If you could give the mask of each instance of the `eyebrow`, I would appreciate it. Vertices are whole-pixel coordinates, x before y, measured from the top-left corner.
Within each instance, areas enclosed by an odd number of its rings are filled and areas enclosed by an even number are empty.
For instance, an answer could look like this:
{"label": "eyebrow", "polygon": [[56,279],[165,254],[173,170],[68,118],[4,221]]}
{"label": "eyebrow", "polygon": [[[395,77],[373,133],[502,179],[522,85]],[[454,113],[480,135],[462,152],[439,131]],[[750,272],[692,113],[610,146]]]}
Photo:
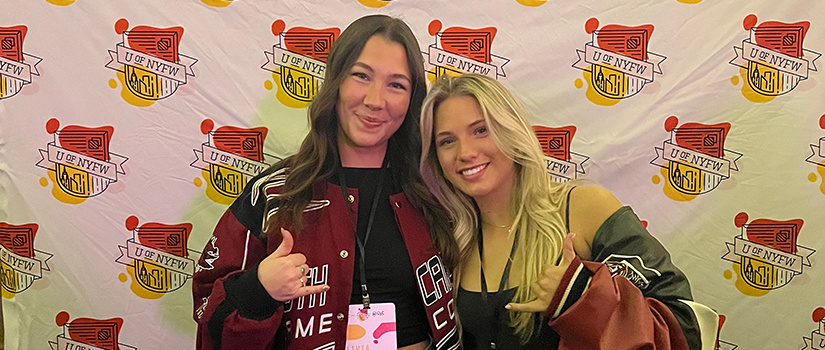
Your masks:
{"label": "eyebrow", "polygon": [[[390,74],[390,78],[397,79],[402,79],[407,80],[411,85],[412,81],[411,78],[408,76],[404,74],[398,73],[394,74]],[[375,70],[370,66],[364,63],[360,62],[355,62],[353,66],[354,67],[360,67],[369,71],[374,74]]]}
{"label": "eyebrow", "polygon": [[[485,123],[485,121],[484,119],[480,119],[472,123],[467,127],[469,128],[473,128],[479,125],[480,124]],[[438,133],[434,136],[437,138],[443,135],[449,135],[453,133],[449,131],[443,131]]]}

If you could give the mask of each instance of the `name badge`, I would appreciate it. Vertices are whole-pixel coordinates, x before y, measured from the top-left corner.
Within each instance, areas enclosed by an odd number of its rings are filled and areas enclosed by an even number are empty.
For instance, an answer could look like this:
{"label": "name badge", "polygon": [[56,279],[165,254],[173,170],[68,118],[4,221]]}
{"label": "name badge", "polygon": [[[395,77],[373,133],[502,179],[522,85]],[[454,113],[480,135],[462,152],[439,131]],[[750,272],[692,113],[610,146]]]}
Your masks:
{"label": "name badge", "polygon": [[363,309],[363,304],[355,304],[349,305],[349,315],[348,320],[346,350],[360,350],[364,349],[377,350],[397,350],[396,320],[395,307],[393,303],[371,303],[369,309]]}

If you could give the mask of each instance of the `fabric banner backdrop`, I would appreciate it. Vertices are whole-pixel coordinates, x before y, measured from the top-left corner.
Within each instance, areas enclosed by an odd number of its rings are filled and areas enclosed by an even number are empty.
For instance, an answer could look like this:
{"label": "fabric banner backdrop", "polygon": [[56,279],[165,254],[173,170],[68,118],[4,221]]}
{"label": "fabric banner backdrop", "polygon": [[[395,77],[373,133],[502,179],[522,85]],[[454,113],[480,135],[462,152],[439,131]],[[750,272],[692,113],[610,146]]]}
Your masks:
{"label": "fabric banner backdrop", "polygon": [[306,108],[323,82],[328,49],[348,24],[365,14],[382,13],[405,19],[417,37],[428,78],[470,71],[496,78],[512,90],[525,109],[547,156],[547,169],[556,181],[586,178],[599,182],[637,212],[650,232],[662,242],[691,280],[695,299],[722,314],[718,349],[825,349],[825,268],[818,262],[825,251],[825,61],[825,2],[818,0],[780,1],[641,0],[568,2],[540,0],[455,1],[393,0],[268,1],[258,0],[3,0],[0,6],[0,250],[5,349],[193,349],[196,325],[192,319],[191,275],[219,217],[252,176],[296,150],[307,129]]}

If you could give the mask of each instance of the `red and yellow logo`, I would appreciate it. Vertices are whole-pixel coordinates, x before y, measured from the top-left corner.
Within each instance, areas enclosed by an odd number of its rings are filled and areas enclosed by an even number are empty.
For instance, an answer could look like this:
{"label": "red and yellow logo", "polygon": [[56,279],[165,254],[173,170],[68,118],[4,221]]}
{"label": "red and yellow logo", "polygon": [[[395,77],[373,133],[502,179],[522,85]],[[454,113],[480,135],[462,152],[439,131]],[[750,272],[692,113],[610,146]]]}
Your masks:
{"label": "red and yellow logo", "polygon": [[120,331],[123,325],[123,319],[119,318],[102,319],[86,318],[78,318],[69,322],[70,316],[67,311],[62,311],[55,316],[55,321],[58,326],[63,328],[63,334],[57,336],[56,342],[48,342],[52,350],[65,349],[94,349],[117,350],[134,350],[138,348],[128,345],[119,343],[118,339]]}
{"label": "red and yellow logo", "polygon": [[[663,147],[655,147],[656,157],[650,163],[663,168],[662,175],[668,180],[664,192],[672,199],[682,201],[689,201],[701,194],[707,193],[717,188],[720,183],[731,177],[731,171],[738,171],[737,161],[743,154],[724,149],[724,141],[731,127],[729,123],[710,124],[694,123],[686,123],[677,127],[679,122],[677,117],[671,116],[665,122],[665,130],[671,133],[670,139],[663,142]],[[654,183],[659,183],[659,178],[654,176]]]}
{"label": "red and yellow logo", "polygon": [[[649,41],[654,29],[653,25],[628,26],[615,24],[605,25],[599,29],[599,21],[595,18],[590,18],[586,23],[585,28],[586,32],[592,35],[591,41],[585,44],[584,50],[576,50],[578,61],[572,66],[583,71],[584,77],[588,84],[587,97],[593,103],[607,106],[616,104],[619,100],[633,96],[640,92],[646,85],[654,82],[654,74],[662,74],[661,63],[667,57],[648,51]],[[577,80],[576,84],[579,88],[583,87],[583,83]]]}
{"label": "red and yellow logo", "polygon": [[[229,204],[240,195],[246,185],[247,180],[261,173],[270,166],[266,161],[278,161],[277,157],[263,153],[264,141],[267,135],[268,129],[264,127],[250,128],[243,128],[228,126],[224,126],[214,130],[214,122],[208,119],[201,122],[201,132],[208,136],[208,141],[202,144],[200,149],[194,149],[196,160],[190,166],[203,170],[203,178],[207,180],[207,196],[217,203]],[[200,187],[201,180],[197,179],[195,184]]]}
{"label": "red and yellow logo", "polygon": [[[175,93],[180,86],[186,84],[188,77],[196,76],[192,68],[198,59],[184,55],[179,52],[180,41],[184,31],[183,27],[159,28],[148,26],[137,26],[128,31],[129,23],[127,19],[119,19],[115,25],[115,31],[123,37],[122,42],[117,44],[116,49],[108,51],[111,59],[106,67],[117,71],[120,82],[126,89],[122,90],[121,96],[131,104],[143,107],[151,105],[156,101],[170,96]],[[117,87],[117,82],[111,80],[109,85],[113,88]]]}
{"label": "red and yellow logo", "polygon": [[543,153],[545,154],[546,168],[552,179],[557,182],[565,182],[577,178],[577,174],[585,174],[583,163],[590,158],[587,156],[575,153],[570,151],[572,140],[576,132],[576,127],[572,125],[568,126],[554,128],[534,125],[533,130],[540,143]]}
{"label": "red and yellow logo", "polygon": [[1,262],[0,280],[3,290],[3,296],[9,298],[27,289],[37,280],[43,278],[43,271],[50,271],[46,261],[54,255],[34,249],[34,240],[39,226],[34,223],[19,225],[13,225],[0,221],[0,258]]}
{"label": "red and yellow logo", "polygon": [[490,27],[475,29],[460,27],[452,27],[442,30],[442,22],[434,19],[429,25],[428,30],[429,34],[434,37],[435,42],[428,47],[428,51],[424,54],[425,58],[425,68],[433,82],[439,76],[446,74],[458,75],[462,73],[472,73],[485,75],[493,78],[506,77],[504,66],[510,60],[493,54],[491,48],[497,31],[496,27]]}
{"label": "red and yellow logo", "polygon": [[[276,94],[277,99],[286,106],[294,108],[302,108],[307,107],[317,93],[324,78],[327,58],[334,42],[340,34],[340,28],[315,29],[303,27],[294,27],[284,32],[286,26],[284,20],[276,20],[272,25],[272,33],[278,38],[278,42],[274,44],[271,51],[264,51],[267,61],[261,68],[273,73],[272,77],[278,87]],[[275,88],[271,81],[267,81],[264,86],[269,90]]]}
{"label": "red and yellow logo", "polygon": [[37,66],[43,59],[23,52],[23,45],[28,28],[23,25],[9,27],[0,27],[0,100],[14,96],[20,92],[25,86],[32,83],[32,76],[40,76]]}
{"label": "red and yellow logo", "polygon": [[[797,240],[804,222],[801,218],[781,221],[769,219],[758,219],[750,221],[747,213],[742,212],[736,215],[734,222],[736,227],[741,228],[741,234],[734,237],[733,243],[725,243],[728,251],[722,259],[733,263],[737,279],[735,285],[743,294],[753,296],[762,296],[772,290],[780,288],[790,283],[794,277],[803,273],[804,267],[811,267],[810,256],[814,254],[814,250],[798,245]],[[733,275],[727,270],[724,277],[730,279]]]}
{"label": "red and yellow logo", "polygon": [[[139,225],[138,217],[130,216],[126,221],[126,229],[132,232],[132,238],[126,241],[126,246],[119,246],[121,256],[117,258],[116,262],[127,266],[133,279],[132,291],[137,295],[149,299],[157,298],[166,293],[180,289],[193,275],[196,263],[200,256],[198,252],[187,248],[188,239],[192,229],[192,224],[184,223],[171,225],[152,222]],[[126,276],[120,276],[121,281],[125,282]]]}
{"label": "red and yellow logo", "polygon": [[[750,14],[743,21],[743,28],[750,33],[750,37],[742,41],[742,46],[734,46],[735,56],[730,63],[740,68],[741,77],[748,83],[743,85],[742,92],[745,97],[754,102],[769,102],[773,97],[790,92],[803,80],[808,78],[809,71],[817,71],[815,61],[822,54],[803,48],[803,42],[810,24],[806,21],[787,23],[776,21],[767,21],[757,25],[757,16]],[[733,78],[733,83],[738,84],[738,78]]]}
{"label": "red and yellow logo", "polygon": [[[819,188],[821,193],[825,194],[825,136],[822,136],[817,142],[810,144],[812,154],[805,160],[808,162],[817,165],[816,169],[819,175],[821,182]],[[819,117],[819,128],[825,130],[825,114]],[[817,175],[811,172],[808,176],[809,181],[815,183],[817,179]]]}
{"label": "red and yellow logo", "polygon": [[[117,182],[119,174],[126,175],[123,165],[128,158],[110,152],[110,142],[114,130],[113,126],[89,127],[74,125],[69,125],[60,129],[60,122],[53,118],[48,121],[46,125],[47,132],[54,135],[54,140],[47,144],[46,149],[40,149],[41,159],[36,166],[49,170],[49,177],[55,185],[52,192],[56,199],[66,203],[75,204],[83,202],[86,198],[93,197],[104,192],[110,184]],[[41,179],[41,186],[47,186],[49,180]]]}

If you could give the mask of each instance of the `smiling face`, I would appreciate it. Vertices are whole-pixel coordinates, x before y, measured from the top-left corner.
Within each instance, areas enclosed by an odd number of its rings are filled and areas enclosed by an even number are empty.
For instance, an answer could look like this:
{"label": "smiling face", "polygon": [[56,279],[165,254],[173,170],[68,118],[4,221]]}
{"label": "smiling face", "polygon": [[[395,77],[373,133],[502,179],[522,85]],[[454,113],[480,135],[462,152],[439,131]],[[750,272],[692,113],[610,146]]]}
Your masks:
{"label": "smiling face", "polygon": [[447,180],[457,188],[477,201],[494,200],[508,201],[515,177],[515,166],[513,161],[502,153],[490,134],[479,105],[472,96],[452,96],[441,102],[434,114],[434,127],[436,154],[440,165]]}
{"label": "smiling face", "polygon": [[338,146],[342,165],[346,167],[380,167],[386,151],[388,139],[402,126],[411,98],[412,80],[404,47],[379,35],[374,35],[367,41],[355,63],[350,69],[340,86],[336,110],[338,117]]}

